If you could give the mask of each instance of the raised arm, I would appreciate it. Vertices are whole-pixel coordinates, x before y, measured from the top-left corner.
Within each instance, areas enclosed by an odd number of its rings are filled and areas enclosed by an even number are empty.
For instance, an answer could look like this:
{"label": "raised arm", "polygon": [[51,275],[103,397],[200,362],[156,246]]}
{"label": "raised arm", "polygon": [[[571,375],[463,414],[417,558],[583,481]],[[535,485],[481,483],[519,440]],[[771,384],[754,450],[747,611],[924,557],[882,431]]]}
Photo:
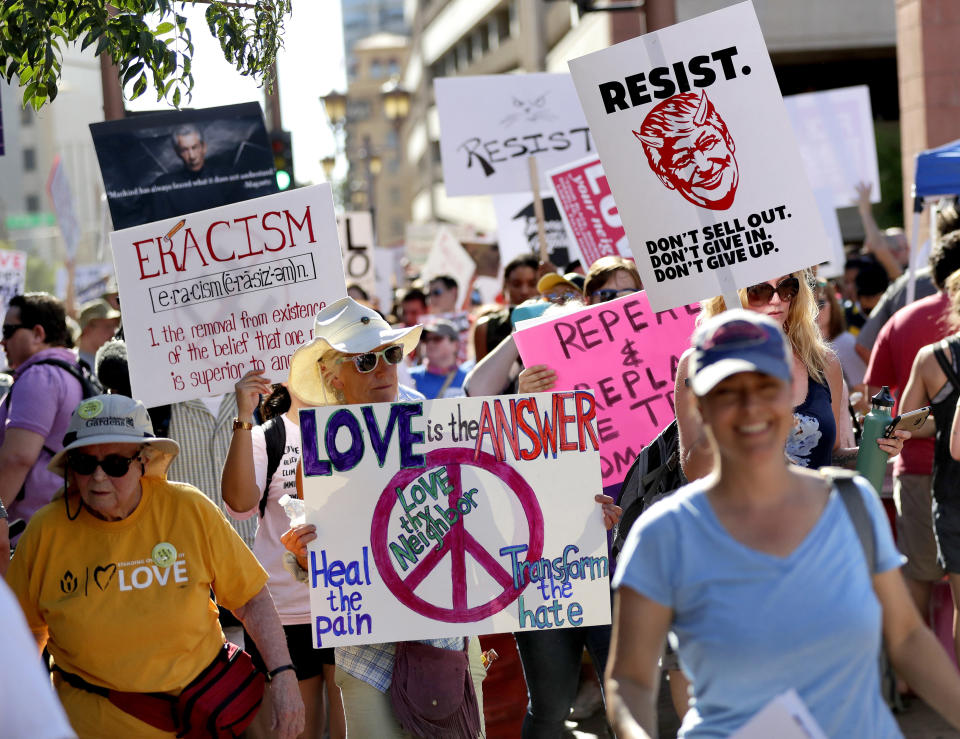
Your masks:
{"label": "raised arm", "polygon": [[467,396],[472,397],[499,394],[510,379],[510,371],[519,358],[519,354],[514,339],[510,336],[502,342],[492,351],[476,364],[466,377],[463,386]]}
{"label": "raised arm", "polygon": [[[234,430],[221,474],[221,489],[222,497],[229,507],[238,513],[246,513],[257,506],[262,492],[256,483],[251,430]],[[266,395],[270,394],[270,385],[262,370],[251,370],[235,384],[239,421],[253,423],[253,415],[261,394]]]}
{"label": "raised arm", "polygon": [[856,185],[855,189],[857,194],[856,203],[865,231],[865,240],[864,245],[868,252],[872,253],[883,267],[892,281],[901,275],[903,270],[894,257],[887,243],[885,235],[881,232],[872,214],[872,205],[870,201],[871,184],[862,182]]}

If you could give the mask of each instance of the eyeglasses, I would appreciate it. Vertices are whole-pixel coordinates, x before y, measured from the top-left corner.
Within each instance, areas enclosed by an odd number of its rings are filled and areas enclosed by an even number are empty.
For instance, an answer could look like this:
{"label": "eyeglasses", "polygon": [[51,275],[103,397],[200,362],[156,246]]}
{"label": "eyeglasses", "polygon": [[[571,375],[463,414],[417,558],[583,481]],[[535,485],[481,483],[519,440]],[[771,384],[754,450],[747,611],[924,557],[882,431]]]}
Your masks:
{"label": "eyeglasses", "polygon": [[4,340],[8,340],[20,329],[24,328],[28,328],[26,325],[21,323],[22,324],[2,324],[2,336]]}
{"label": "eyeglasses", "polygon": [[118,478],[126,475],[132,462],[139,458],[139,452],[132,457],[125,457],[121,455],[112,454],[100,459],[90,454],[78,453],[69,453],[68,458],[68,468],[81,475],[93,475],[98,465],[105,474],[113,478]]}
{"label": "eyeglasses", "polygon": [[800,289],[799,279],[795,277],[788,277],[778,283],[775,288],[768,283],[761,283],[747,288],[747,296],[749,304],[756,307],[767,305],[772,299],[775,292],[783,303],[789,302],[796,298]]}
{"label": "eyeglasses", "polygon": [[822,310],[827,307],[828,303],[828,301],[824,299],[819,299],[817,302],[817,306],[819,310]]}
{"label": "eyeglasses", "polygon": [[356,355],[340,357],[337,362],[339,364],[348,361],[353,361],[359,373],[364,374],[369,373],[375,370],[381,356],[388,365],[397,365],[403,360],[404,352],[403,346],[399,344],[395,344],[378,351],[368,352]]}
{"label": "eyeglasses", "polygon": [[438,297],[442,295],[447,291],[446,288],[441,287],[432,288],[429,292],[430,296]]}
{"label": "eyeglasses", "polygon": [[632,294],[639,291],[637,288],[625,288],[623,289],[600,289],[591,293],[591,296],[599,299],[599,302],[608,302],[625,295]]}

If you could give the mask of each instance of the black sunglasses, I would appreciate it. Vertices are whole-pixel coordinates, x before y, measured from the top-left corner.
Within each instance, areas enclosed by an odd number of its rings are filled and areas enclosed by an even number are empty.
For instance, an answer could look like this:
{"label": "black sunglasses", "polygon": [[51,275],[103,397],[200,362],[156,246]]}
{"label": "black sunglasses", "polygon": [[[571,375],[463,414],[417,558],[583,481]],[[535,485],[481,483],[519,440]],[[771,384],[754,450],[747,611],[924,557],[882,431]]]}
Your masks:
{"label": "black sunglasses", "polygon": [[4,340],[8,340],[20,329],[29,327],[22,323],[20,324],[2,324],[2,336]]}
{"label": "black sunglasses", "polygon": [[364,374],[371,372],[376,369],[380,355],[383,356],[385,362],[389,365],[394,365],[398,364],[403,360],[404,352],[403,346],[399,344],[394,344],[381,350],[355,355],[342,357],[337,361],[340,363],[350,360],[354,362],[358,372]]}
{"label": "black sunglasses", "polygon": [[591,296],[599,299],[599,302],[608,302],[628,294],[632,294],[639,291],[638,289],[634,288],[614,289],[604,288],[595,291],[591,293]]}
{"label": "black sunglasses", "polygon": [[775,287],[766,282],[751,286],[747,288],[747,296],[749,304],[756,307],[767,305],[772,299],[775,292],[782,302],[789,302],[796,298],[800,289],[799,279],[791,276],[780,281]]}
{"label": "black sunglasses", "polygon": [[92,475],[99,466],[108,477],[118,478],[126,475],[132,462],[140,458],[139,452],[132,457],[125,457],[121,455],[112,454],[100,459],[90,454],[78,453],[69,453],[67,460],[67,467],[80,475]]}

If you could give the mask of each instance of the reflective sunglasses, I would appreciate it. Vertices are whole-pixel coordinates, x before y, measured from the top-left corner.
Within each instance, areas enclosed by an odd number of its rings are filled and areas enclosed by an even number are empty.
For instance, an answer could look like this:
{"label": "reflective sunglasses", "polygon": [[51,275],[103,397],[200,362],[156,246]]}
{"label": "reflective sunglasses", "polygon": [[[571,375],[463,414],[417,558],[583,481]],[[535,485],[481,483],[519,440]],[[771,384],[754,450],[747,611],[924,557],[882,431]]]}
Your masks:
{"label": "reflective sunglasses", "polygon": [[780,281],[775,287],[767,283],[761,283],[747,288],[747,296],[749,304],[756,307],[767,305],[772,299],[775,292],[783,303],[789,302],[796,298],[800,289],[800,283],[798,278],[791,276]]}
{"label": "reflective sunglasses", "polygon": [[127,457],[115,454],[108,455],[102,459],[89,454],[79,453],[69,453],[67,461],[68,468],[81,475],[93,475],[98,465],[108,477],[117,478],[126,475],[132,462],[139,459],[140,453],[138,452],[132,457]]}
{"label": "reflective sunglasses", "polygon": [[625,295],[632,294],[639,291],[637,288],[625,288],[623,289],[600,289],[591,293],[592,297],[598,298],[600,302],[608,302]]}
{"label": "reflective sunglasses", "polygon": [[365,374],[373,371],[377,368],[378,361],[381,356],[388,365],[397,365],[403,360],[404,354],[403,346],[399,344],[395,344],[378,351],[368,352],[356,355],[340,357],[337,362],[339,364],[348,361],[353,361],[359,373]]}
{"label": "reflective sunglasses", "polygon": [[441,287],[437,287],[430,290],[429,293],[430,296],[438,297],[443,295],[448,289]]}
{"label": "reflective sunglasses", "polygon": [[9,340],[19,329],[24,328],[28,328],[26,325],[21,323],[22,324],[2,324],[2,336],[4,340]]}

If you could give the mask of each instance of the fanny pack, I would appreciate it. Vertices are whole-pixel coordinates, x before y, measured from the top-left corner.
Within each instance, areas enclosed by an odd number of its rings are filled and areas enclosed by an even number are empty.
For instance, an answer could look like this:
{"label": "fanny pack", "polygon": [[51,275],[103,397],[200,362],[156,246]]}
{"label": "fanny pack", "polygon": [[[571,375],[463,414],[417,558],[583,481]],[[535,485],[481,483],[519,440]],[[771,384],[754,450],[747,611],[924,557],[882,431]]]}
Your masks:
{"label": "fanny pack", "polygon": [[69,685],[104,697],[121,710],[158,729],[189,739],[212,737],[223,739],[239,736],[252,721],[261,703],[265,682],[264,675],[255,668],[249,654],[230,642],[226,642],[213,661],[176,696],[163,693],[144,693],[113,690],[92,684],[54,665],[55,669]]}
{"label": "fanny pack", "polygon": [[397,642],[392,680],[389,691],[394,716],[405,730],[417,737],[433,739],[470,739],[480,736],[480,722],[478,706],[466,651],[467,642],[464,638],[464,651],[439,648],[418,642]]}

